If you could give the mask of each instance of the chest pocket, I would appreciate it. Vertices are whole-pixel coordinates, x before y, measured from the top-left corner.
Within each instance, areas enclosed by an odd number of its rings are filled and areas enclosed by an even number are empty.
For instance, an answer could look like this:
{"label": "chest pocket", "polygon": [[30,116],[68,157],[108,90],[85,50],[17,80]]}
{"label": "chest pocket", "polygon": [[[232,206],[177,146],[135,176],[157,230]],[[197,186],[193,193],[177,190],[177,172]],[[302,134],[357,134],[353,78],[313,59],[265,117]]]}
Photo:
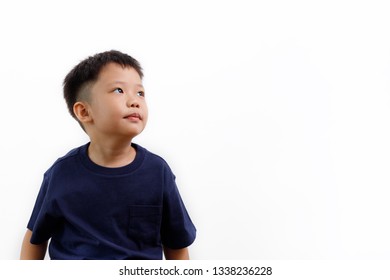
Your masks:
{"label": "chest pocket", "polygon": [[162,212],[162,206],[132,205],[129,210],[129,222],[128,233],[131,240],[140,248],[144,247],[155,246],[159,244],[161,239],[160,236],[160,232]]}

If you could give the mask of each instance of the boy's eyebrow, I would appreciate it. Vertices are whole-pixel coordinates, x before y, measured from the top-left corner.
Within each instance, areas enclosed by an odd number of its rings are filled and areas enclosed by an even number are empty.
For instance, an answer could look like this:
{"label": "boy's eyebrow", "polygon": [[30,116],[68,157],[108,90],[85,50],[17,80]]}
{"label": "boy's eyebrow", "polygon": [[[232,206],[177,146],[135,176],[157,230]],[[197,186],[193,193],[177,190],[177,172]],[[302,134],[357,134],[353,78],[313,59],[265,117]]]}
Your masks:
{"label": "boy's eyebrow", "polygon": [[[129,83],[121,81],[115,81],[111,83],[108,84],[111,85],[115,85],[119,84],[124,85],[130,84]],[[134,86],[141,87],[143,88],[143,84],[141,84],[137,83],[138,84],[134,84],[136,85]]]}

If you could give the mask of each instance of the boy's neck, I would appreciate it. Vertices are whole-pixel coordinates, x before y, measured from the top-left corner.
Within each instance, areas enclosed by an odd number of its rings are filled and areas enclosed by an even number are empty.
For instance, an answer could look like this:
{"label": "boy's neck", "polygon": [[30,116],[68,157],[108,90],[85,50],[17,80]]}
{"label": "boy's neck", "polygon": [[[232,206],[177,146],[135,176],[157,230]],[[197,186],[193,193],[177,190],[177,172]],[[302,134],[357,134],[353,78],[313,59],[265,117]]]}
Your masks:
{"label": "boy's neck", "polygon": [[134,160],[136,153],[135,149],[131,145],[131,141],[118,143],[111,143],[106,141],[103,143],[96,141],[91,140],[90,144],[88,148],[88,155],[91,160],[96,164],[105,167],[114,168],[121,167],[125,166],[129,164]]}

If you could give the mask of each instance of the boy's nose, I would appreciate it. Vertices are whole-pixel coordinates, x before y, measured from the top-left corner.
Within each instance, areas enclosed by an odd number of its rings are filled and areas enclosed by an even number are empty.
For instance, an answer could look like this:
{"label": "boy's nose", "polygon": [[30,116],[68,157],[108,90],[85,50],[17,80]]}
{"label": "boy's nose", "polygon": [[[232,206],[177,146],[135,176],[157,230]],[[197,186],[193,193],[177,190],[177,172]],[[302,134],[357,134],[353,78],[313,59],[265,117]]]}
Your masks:
{"label": "boy's nose", "polygon": [[130,107],[135,108],[139,108],[140,107],[138,103],[137,102],[133,102],[133,104],[132,102]]}
{"label": "boy's nose", "polygon": [[127,106],[133,108],[139,108],[140,106],[136,99],[136,98],[129,96],[127,102]]}

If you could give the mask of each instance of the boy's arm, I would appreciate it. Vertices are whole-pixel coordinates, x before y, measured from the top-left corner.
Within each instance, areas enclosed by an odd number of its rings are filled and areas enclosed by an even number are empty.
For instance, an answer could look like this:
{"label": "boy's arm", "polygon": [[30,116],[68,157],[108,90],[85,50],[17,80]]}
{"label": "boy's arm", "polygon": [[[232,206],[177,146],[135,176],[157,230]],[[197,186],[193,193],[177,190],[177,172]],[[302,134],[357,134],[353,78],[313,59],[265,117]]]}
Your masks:
{"label": "boy's arm", "polygon": [[37,245],[31,244],[30,241],[32,235],[32,231],[28,229],[25,234],[22,246],[20,257],[21,260],[43,260],[45,256],[47,247],[47,242]]}
{"label": "boy's arm", "polygon": [[176,249],[172,249],[164,246],[164,251],[165,259],[168,260],[189,260],[189,255],[188,248]]}

